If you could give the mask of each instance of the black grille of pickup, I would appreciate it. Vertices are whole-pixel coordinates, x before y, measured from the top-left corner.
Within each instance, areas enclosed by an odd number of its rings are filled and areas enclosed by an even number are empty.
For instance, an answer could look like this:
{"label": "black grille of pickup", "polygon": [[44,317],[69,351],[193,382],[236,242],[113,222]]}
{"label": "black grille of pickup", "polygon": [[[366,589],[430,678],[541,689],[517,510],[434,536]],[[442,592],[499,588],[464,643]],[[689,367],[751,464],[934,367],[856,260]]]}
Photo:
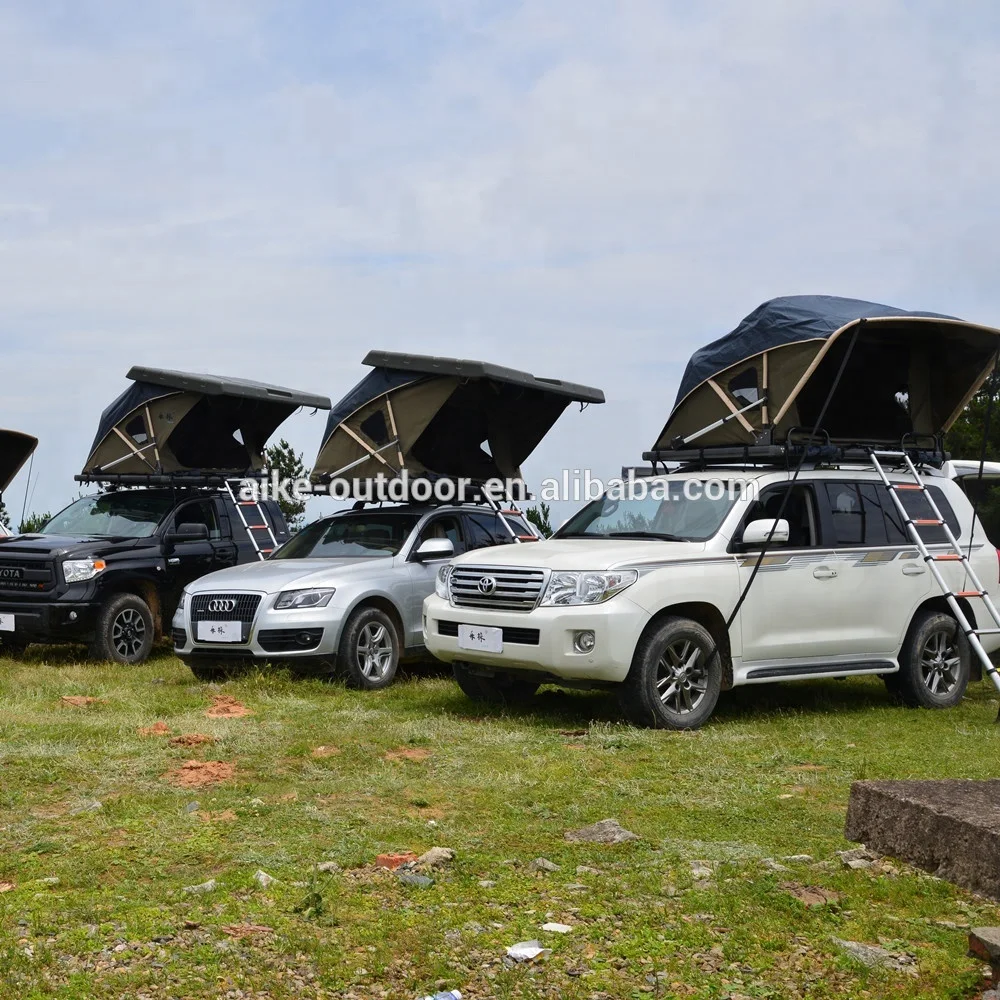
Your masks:
{"label": "black grille of pickup", "polygon": [[540,597],[546,574],[540,569],[457,565],[448,579],[452,603],[457,606],[528,612],[535,607]]}
{"label": "black grille of pickup", "polygon": [[255,594],[217,593],[219,594],[198,594],[191,596],[191,618],[193,622],[206,620],[224,622],[241,622],[248,625],[252,623],[262,596]]}
{"label": "black grille of pickup", "polygon": [[4,558],[0,554],[0,591],[33,591],[37,592],[51,589],[55,579],[52,563],[40,560]]}
{"label": "black grille of pickup", "polygon": [[[502,627],[503,639],[505,643],[524,645],[539,645],[539,629],[516,627]],[[438,620],[437,625],[437,630],[440,635],[452,637],[457,637],[458,633],[459,623],[450,621]]]}
{"label": "black grille of pickup", "polygon": [[173,628],[171,631],[172,640],[175,647],[183,647],[187,641],[187,632],[183,629]]}
{"label": "black grille of pickup", "polygon": [[316,648],[322,639],[324,630],[320,628],[299,629],[290,628],[286,629],[268,629],[260,630],[257,635],[257,640],[262,649],[269,652],[283,652],[302,651]]}

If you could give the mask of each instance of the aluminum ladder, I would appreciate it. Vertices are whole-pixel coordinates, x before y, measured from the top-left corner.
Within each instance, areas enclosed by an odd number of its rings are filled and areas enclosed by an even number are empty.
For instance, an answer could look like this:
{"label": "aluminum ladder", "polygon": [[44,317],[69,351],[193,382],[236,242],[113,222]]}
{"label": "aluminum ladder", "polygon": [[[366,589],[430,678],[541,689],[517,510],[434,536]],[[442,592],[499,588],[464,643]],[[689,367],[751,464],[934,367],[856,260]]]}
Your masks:
{"label": "aluminum ladder", "polygon": [[[237,490],[233,486],[234,480],[226,480],[226,488],[242,524],[259,560],[264,561],[278,545],[269,520],[259,500],[240,500],[239,489],[242,485],[242,481],[237,480]],[[248,520],[247,513],[253,517],[253,524]]]}
{"label": "aluminum ladder", "polygon": [[[953,614],[979,660],[996,687],[1000,691],[1000,675],[980,641],[980,635],[1000,634],[1000,613],[975,572],[921,477],[917,468],[907,452],[878,452],[871,450],[870,455],[871,463],[891,496],[913,542],[940,588]],[[959,598],[981,599],[996,627],[991,628],[976,628],[971,625],[959,602]],[[950,587],[938,567],[938,562],[960,562],[972,589],[955,592]],[[932,554],[918,532],[923,525],[942,528],[952,552]],[[912,479],[913,483],[895,484],[890,481],[879,459],[880,454],[884,458],[902,459]],[[926,518],[915,518],[908,513],[899,495],[907,491],[921,493],[932,514]]]}

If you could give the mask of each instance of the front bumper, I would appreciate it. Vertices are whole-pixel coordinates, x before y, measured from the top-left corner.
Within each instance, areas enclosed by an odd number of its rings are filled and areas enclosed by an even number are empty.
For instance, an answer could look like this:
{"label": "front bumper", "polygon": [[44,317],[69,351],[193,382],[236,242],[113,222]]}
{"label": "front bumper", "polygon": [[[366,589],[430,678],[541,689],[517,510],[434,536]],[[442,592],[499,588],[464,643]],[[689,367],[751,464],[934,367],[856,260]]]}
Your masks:
{"label": "front bumper", "polygon": [[63,601],[54,599],[47,602],[0,600],[0,614],[15,616],[15,630],[13,634],[16,638],[36,642],[56,643],[88,638],[92,635],[99,605],[93,602]]}
{"label": "front bumper", "polygon": [[[196,623],[191,620],[191,599],[189,595],[183,610],[179,608],[173,618],[171,630],[175,654],[183,658],[203,657],[257,659],[261,660],[332,659],[336,654],[346,609],[332,606],[316,609],[276,611],[273,606],[278,594],[264,594],[251,622],[243,624],[241,642],[222,642],[202,641],[197,639]],[[260,593],[255,592],[227,590],[226,593]]]}
{"label": "front bumper", "polygon": [[[621,682],[628,673],[637,642],[650,617],[647,611],[630,601],[626,595],[619,595],[600,605],[572,607],[539,607],[527,613],[456,607],[434,594],[425,600],[423,608],[424,644],[435,657],[449,663],[456,660],[495,668],[536,672],[571,681]],[[445,632],[455,632],[457,624],[503,628],[505,632],[502,653],[493,653],[459,648],[457,635],[442,634],[442,622]],[[574,632],[592,630],[596,640],[594,649],[587,653],[576,652],[573,645]]]}

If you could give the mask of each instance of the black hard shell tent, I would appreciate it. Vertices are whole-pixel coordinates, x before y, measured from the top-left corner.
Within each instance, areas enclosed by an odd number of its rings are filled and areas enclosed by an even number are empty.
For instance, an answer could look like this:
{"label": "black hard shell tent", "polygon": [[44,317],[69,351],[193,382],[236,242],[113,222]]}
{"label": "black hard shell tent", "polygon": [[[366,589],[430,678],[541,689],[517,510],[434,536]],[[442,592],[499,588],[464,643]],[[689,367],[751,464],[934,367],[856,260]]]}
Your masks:
{"label": "black hard shell tent", "polygon": [[520,466],[571,402],[604,403],[604,394],[600,389],[536,376],[485,362],[376,351],[371,351],[362,361],[374,369],[332,409],[312,474],[316,483],[339,477],[363,480],[379,475],[392,479],[405,468],[410,476],[466,478],[480,484],[493,478],[520,479]]}
{"label": "black hard shell tent", "polygon": [[687,365],[672,412],[649,456],[674,448],[783,443],[792,428],[813,429],[842,361],[853,331],[862,322],[856,344],[824,417],[823,428],[834,442],[899,442],[904,434],[931,435],[946,432],[992,370],[1000,343],[1000,331],[935,313],[913,312],[873,303],[830,296],[794,296],[768,300],[743,320],[734,331],[697,351]]}
{"label": "black hard shell tent", "polygon": [[327,409],[332,405],[328,397],[247,380],[172,371],[135,366],[126,374],[134,383],[102,412],[99,428],[80,479],[99,481],[108,477],[158,476],[182,473],[210,473],[236,476],[258,472],[263,466],[263,446],[279,425],[300,406]]}
{"label": "black hard shell tent", "polygon": [[11,430],[0,429],[0,495],[8,487],[28,459],[36,449],[38,442],[37,438],[24,433]]}

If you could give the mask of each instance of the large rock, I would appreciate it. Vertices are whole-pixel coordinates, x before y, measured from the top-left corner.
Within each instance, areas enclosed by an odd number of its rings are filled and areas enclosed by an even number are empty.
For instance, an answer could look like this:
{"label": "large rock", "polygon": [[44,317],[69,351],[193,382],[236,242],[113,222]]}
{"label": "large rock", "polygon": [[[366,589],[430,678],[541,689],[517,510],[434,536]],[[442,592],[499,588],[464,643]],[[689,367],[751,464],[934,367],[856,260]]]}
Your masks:
{"label": "large rock", "polygon": [[1000,899],[1000,779],[979,781],[965,780],[913,781],[861,781],[853,783],[850,794],[845,834],[848,839],[861,842],[883,855],[892,855],[978,893]]}

